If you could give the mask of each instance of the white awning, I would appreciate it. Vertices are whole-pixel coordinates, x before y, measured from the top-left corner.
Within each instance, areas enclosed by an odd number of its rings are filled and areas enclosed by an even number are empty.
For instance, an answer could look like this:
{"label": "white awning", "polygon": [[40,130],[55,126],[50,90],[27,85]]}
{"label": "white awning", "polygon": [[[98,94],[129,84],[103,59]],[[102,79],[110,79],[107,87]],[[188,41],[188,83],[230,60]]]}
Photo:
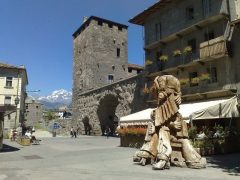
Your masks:
{"label": "white awning", "polygon": [[[200,102],[190,103],[181,104],[180,107],[179,111],[186,122],[189,122],[190,116],[191,114],[193,118],[194,117],[196,116],[193,116],[194,112],[201,112],[203,108],[204,109],[208,109],[213,106],[221,104],[230,100],[231,99],[219,99],[221,100],[216,100]],[[153,109],[155,108],[150,108],[143,110],[123,117],[121,117],[119,122],[121,126],[142,125],[147,125],[148,122],[151,121],[150,115]]]}
{"label": "white awning", "polygon": [[220,103],[222,103],[230,99],[222,99],[220,100],[216,100],[200,102],[190,103],[181,104],[180,107],[179,111],[181,114],[184,120],[186,120],[190,119],[190,115],[194,112],[216,105]]}
{"label": "white awning", "polygon": [[233,98],[226,100],[222,102],[217,103],[216,105],[210,106],[206,108],[206,107],[198,111],[191,113],[190,116],[192,120],[208,119],[212,119],[227,118],[239,117],[238,102],[237,96],[234,96]]}
{"label": "white awning", "polygon": [[150,115],[151,115],[152,110],[154,110],[153,108],[149,108],[144,110],[125,116],[120,118],[120,122],[119,120],[121,126],[138,125],[147,125],[148,122],[151,121]]}

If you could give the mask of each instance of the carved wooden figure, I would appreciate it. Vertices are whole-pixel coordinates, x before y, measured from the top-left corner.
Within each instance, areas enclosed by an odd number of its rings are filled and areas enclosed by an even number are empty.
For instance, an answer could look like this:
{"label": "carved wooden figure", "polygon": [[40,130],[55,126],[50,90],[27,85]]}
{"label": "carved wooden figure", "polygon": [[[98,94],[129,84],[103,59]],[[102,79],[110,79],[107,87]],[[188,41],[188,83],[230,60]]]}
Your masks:
{"label": "carved wooden figure", "polygon": [[153,169],[157,170],[170,169],[170,163],[177,166],[186,166],[190,168],[206,168],[206,159],[201,157],[195,150],[190,143],[188,139],[187,125],[183,120],[181,114],[178,112],[179,106],[181,103],[181,98],[180,83],[178,79],[171,75],[166,75],[162,76],[157,76],[154,81],[154,87],[157,99],[157,106],[155,110],[154,109],[151,115],[153,121],[149,122],[145,138],[145,142],[141,149],[134,154],[133,161],[138,162],[144,166],[148,162],[152,164]]}

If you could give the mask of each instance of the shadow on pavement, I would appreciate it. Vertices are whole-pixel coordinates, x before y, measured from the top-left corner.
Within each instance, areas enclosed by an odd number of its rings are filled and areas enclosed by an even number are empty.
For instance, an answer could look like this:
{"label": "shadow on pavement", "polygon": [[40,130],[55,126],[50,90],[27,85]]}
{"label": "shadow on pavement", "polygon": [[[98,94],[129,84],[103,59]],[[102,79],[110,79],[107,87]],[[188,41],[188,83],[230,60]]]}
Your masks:
{"label": "shadow on pavement", "polygon": [[19,149],[8,145],[4,144],[3,143],[3,148],[4,149],[0,150],[0,153],[11,152],[17,151],[21,149]]}
{"label": "shadow on pavement", "polygon": [[229,174],[229,175],[236,176],[240,176],[240,153],[235,153],[237,154],[229,154],[219,155],[208,157],[207,156],[208,165],[209,167],[223,169],[223,172],[225,172]]}

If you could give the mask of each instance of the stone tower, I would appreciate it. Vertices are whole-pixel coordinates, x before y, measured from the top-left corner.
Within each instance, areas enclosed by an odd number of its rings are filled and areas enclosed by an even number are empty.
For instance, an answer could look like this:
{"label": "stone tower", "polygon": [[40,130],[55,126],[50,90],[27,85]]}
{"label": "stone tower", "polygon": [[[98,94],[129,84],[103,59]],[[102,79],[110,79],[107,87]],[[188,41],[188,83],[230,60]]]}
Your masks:
{"label": "stone tower", "polygon": [[128,51],[127,26],[122,24],[121,24],[97,17],[91,16],[86,20],[85,18],[83,23],[77,30],[73,35],[74,40],[74,52],[73,75],[73,102],[74,104],[74,99],[78,93],[84,92],[104,86],[113,82],[118,81],[127,77],[128,66]]}

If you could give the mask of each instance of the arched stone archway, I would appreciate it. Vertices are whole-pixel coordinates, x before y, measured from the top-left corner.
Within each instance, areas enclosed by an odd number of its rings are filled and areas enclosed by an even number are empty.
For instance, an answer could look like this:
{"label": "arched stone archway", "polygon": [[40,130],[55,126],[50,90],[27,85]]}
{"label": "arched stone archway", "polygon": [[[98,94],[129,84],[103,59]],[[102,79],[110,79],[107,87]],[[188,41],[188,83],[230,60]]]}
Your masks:
{"label": "arched stone archway", "polygon": [[[111,128],[112,132],[115,132],[115,127],[117,126],[119,118],[129,114],[146,108],[144,97],[141,90],[146,86],[142,80],[141,76],[135,76],[128,79],[123,80],[100,88],[91,90],[83,93],[74,92],[73,99],[73,122],[78,122],[80,131],[81,134],[85,134],[85,127],[83,121],[85,121],[89,123],[92,129],[91,131],[91,135],[102,135],[108,125]],[[87,116],[88,121],[84,120]]]}
{"label": "arched stone archway", "polygon": [[90,135],[91,134],[91,130],[92,128],[89,122],[89,118],[88,117],[84,117],[82,121],[83,125],[84,125],[84,129],[85,135]]}
{"label": "arched stone archway", "polygon": [[109,127],[110,128],[112,133],[114,133],[118,123],[118,120],[116,116],[116,109],[119,104],[118,99],[116,96],[109,94],[108,94],[101,99],[97,110],[97,114],[99,119],[100,124],[102,133],[102,135],[107,127]]}

